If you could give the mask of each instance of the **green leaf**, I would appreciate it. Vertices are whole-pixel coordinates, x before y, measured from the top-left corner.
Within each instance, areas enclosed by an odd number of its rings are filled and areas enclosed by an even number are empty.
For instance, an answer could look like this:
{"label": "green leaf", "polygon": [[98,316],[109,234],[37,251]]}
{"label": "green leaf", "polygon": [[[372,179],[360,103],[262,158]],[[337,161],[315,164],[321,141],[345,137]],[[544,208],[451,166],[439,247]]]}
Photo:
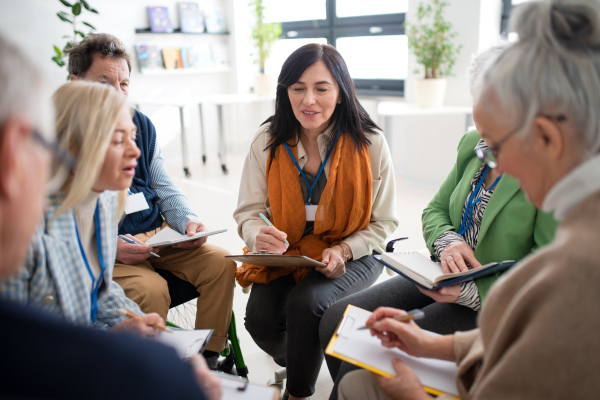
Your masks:
{"label": "green leaf", "polygon": [[96,30],[96,28],[90,24],[86,22],[82,22],[83,24],[89,27],[93,30]]}
{"label": "green leaf", "polygon": [[61,38],[66,39],[64,38],[69,38],[72,36],[68,35],[65,35]]}
{"label": "green leaf", "polygon": [[77,16],[80,15],[81,11],[81,3],[77,3],[72,6],[72,11],[73,15]]}
{"label": "green leaf", "polygon": [[65,64],[65,62],[60,58],[56,56],[54,56],[53,58],[52,56],[52,61],[54,61],[59,67],[63,67]]}
{"label": "green leaf", "polygon": [[86,36],[85,33],[81,32],[82,31],[75,30],[74,33],[77,34],[79,34],[83,39]]}
{"label": "green leaf", "polygon": [[71,48],[73,47],[70,42],[67,42],[67,43],[64,48],[65,49]]}
{"label": "green leaf", "polygon": [[72,4],[71,4],[64,0],[59,0],[62,4],[68,7],[72,7]]}
{"label": "green leaf", "polygon": [[54,50],[58,57],[62,57],[62,53],[60,49],[56,46],[52,46],[54,47]]}
{"label": "green leaf", "polygon": [[87,2],[88,1],[82,0],[80,0],[80,2],[86,10],[91,11],[91,8]]}
{"label": "green leaf", "polygon": [[98,14],[98,11],[92,8],[93,9],[88,10],[91,12]]}
{"label": "green leaf", "polygon": [[[58,14],[57,12],[57,15],[62,21],[67,22],[72,24],[72,20],[71,20],[65,16],[66,14],[65,15],[61,15],[60,11]],[[62,14],[64,14],[63,12]]]}

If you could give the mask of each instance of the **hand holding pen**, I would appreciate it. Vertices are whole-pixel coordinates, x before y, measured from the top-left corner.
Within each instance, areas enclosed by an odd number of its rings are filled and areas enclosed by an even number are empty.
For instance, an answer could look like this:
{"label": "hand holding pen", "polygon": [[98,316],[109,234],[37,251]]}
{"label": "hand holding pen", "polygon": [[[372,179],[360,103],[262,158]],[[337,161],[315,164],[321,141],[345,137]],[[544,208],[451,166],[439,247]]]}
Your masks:
{"label": "hand holding pen", "polygon": [[[124,235],[119,235],[119,238],[128,243],[135,245],[148,246],[143,243],[139,243],[134,240],[134,238],[129,238]],[[152,251],[147,251],[149,252],[144,252],[156,257],[160,257],[159,255]]]}
{"label": "hand holding pen", "polygon": [[279,230],[260,212],[259,217],[268,225],[263,227],[262,227],[256,237],[254,252],[255,251],[265,250],[271,252],[285,253],[290,245],[286,239],[287,234]]}

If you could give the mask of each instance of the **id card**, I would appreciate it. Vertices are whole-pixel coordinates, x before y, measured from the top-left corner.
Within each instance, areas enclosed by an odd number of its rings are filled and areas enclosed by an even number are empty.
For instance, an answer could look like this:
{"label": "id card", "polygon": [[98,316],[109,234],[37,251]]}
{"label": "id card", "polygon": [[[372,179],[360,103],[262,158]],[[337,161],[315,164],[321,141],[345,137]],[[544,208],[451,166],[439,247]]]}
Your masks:
{"label": "id card", "polygon": [[125,208],[125,214],[129,214],[137,212],[144,210],[149,209],[145,196],[141,193],[134,193],[136,194],[131,194],[127,196]]}
{"label": "id card", "polygon": [[306,214],[306,221],[315,221],[315,217],[318,206],[319,205],[310,205],[306,204],[305,206]]}

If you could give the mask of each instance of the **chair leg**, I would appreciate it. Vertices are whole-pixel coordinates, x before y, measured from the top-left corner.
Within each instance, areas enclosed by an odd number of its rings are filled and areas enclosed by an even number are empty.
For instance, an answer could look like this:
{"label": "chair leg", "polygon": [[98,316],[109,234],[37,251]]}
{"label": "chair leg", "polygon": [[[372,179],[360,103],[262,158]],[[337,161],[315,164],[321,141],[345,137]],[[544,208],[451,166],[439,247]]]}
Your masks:
{"label": "chair leg", "polygon": [[239,376],[243,377],[247,377],[248,373],[248,368],[245,364],[241,349],[236,327],[235,315],[233,311],[232,312],[231,320],[229,330],[229,339],[231,343],[236,369]]}

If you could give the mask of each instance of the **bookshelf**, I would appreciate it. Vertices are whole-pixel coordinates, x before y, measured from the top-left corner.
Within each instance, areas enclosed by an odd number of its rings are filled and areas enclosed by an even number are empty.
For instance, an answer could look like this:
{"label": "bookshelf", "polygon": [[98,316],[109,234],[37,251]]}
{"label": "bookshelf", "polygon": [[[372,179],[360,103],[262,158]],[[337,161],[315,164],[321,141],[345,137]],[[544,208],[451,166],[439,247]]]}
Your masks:
{"label": "bookshelf", "polygon": [[142,34],[165,35],[179,34],[188,35],[229,35],[230,33],[226,31],[227,32],[220,32],[216,33],[208,32],[193,33],[185,32],[181,32],[181,28],[175,28],[173,32],[152,32],[150,28],[136,28],[135,31],[136,34]]}
{"label": "bookshelf", "polygon": [[220,66],[222,67],[206,68],[198,68],[176,69],[153,69],[141,71],[140,74],[144,76],[156,76],[179,75],[185,75],[206,74],[228,72],[232,69],[228,66]]}

